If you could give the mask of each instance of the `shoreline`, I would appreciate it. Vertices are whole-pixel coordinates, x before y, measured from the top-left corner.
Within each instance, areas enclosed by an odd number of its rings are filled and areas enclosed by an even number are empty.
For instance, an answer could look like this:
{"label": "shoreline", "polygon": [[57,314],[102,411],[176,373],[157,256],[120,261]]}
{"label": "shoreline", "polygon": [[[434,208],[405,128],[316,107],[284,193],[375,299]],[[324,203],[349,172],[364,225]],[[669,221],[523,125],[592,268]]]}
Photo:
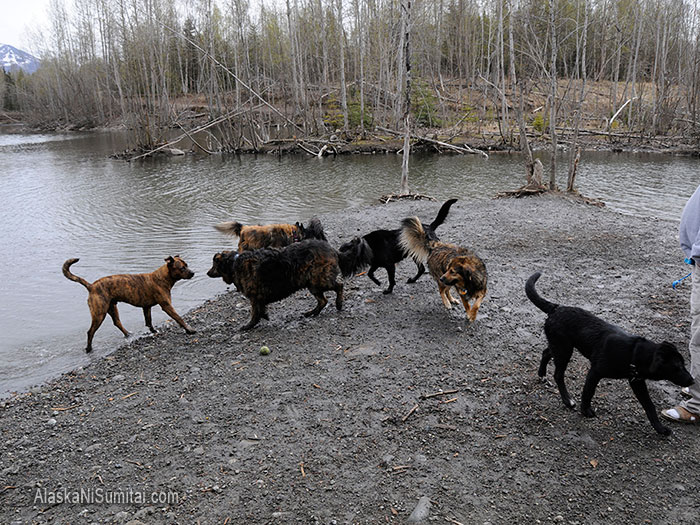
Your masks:
{"label": "shoreline", "polygon": [[[471,247],[487,264],[490,288],[475,324],[466,324],[463,309],[444,310],[432,278],[425,274],[414,286],[404,282],[416,269],[410,260],[398,265],[395,293],[386,297],[365,275],[347,281],[343,312],[327,306],[316,319],[300,317],[313,299],[304,291],[270,306],[270,319],[246,334],[236,329],[249,318],[249,302],[236,292],[227,292],[189,311],[185,317],[199,333],[189,337],[172,322],[160,326],[158,334],[131,341],[81,370],[62,375],[31,392],[0,400],[0,426],[5,443],[0,470],[0,514],[6,522],[151,523],[201,522],[258,523],[404,523],[423,496],[433,502],[428,516],[465,523],[557,521],[580,524],[596,515],[607,523],[654,522],[695,523],[692,487],[700,480],[693,463],[686,460],[700,452],[692,427],[674,426],[671,438],[657,436],[625,381],[602,382],[593,402],[599,416],[588,420],[562,406],[549,372],[547,384],[538,382],[535,371],[544,342],[543,316],[524,296],[524,280],[537,269],[543,272],[537,290],[551,301],[582,306],[638,335],[674,342],[687,360],[688,287],[673,291],[670,285],[684,270],[674,221],[628,216],[551,196],[532,198],[458,201],[437,233],[441,239]],[[435,202],[405,201],[319,216],[332,246],[414,214],[431,220],[448,193]],[[34,503],[35,489],[72,491],[81,488],[178,493],[177,503]],[[666,382],[647,382],[658,411],[678,399],[678,389]],[[577,354],[566,376],[577,401],[588,362]],[[270,356],[258,355],[263,344],[273,350]]]}
{"label": "shoreline", "polygon": [[[357,132],[347,132],[347,137],[343,138],[331,133],[324,136],[310,136],[302,138],[284,138],[272,139],[257,146],[245,146],[235,151],[204,152],[194,143],[185,137],[189,147],[182,150],[175,144],[146,156],[188,154],[275,154],[279,155],[294,154],[314,156],[399,153],[403,148],[403,138],[378,131],[367,130],[366,134],[370,138],[362,138]],[[611,136],[606,132],[593,129],[583,129],[577,142],[583,152],[604,151],[615,153],[647,153],[699,157],[700,145],[690,137],[685,138],[660,136],[648,137],[631,135]],[[475,153],[482,151],[488,154],[511,153],[521,153],[517,136],[512,145],[504,144],[502,136],[494,131],[453,135],[443,139],[444,146],[429,141],[440,136],[444,130],[423,130],[424,141],[417,137],[413,138],[412,153],[423,154],[429,153],[454,155],[469,154],[465,151],[459,152],[449,147],[473,149]],[[91,127],[72,127],[44,129],[30,126],[20,120],[0,121],[0,126],[16,127],[29,133],[70,133],[110,131],[127,131],[124,125]],[[552,149],[547,135],[528,131],[528,140],[534,153],[548,152]],[[148,150],[138,149],[113,152],[112,157],[122,160],[129,160],[133,157],[147,154]],[[558,137],[558,150],[568,147],[568,130],[563,130]]]}

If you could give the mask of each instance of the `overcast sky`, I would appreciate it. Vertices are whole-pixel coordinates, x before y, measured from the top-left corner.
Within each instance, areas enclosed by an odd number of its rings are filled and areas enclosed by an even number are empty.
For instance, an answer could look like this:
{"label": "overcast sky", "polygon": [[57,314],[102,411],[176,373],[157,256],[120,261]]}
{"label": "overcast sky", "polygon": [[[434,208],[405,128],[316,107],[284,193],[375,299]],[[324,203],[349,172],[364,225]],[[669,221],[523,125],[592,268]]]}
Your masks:
{"label": "overcast sky", "polygon": [[0,0],[0,43],[11,45],[24,50],[31,51],[29,44],[29,39],[26,30],[29,29],[36,30],[38,26],[47,26],[47,17],[46,12],[49,6],[50,0]]}

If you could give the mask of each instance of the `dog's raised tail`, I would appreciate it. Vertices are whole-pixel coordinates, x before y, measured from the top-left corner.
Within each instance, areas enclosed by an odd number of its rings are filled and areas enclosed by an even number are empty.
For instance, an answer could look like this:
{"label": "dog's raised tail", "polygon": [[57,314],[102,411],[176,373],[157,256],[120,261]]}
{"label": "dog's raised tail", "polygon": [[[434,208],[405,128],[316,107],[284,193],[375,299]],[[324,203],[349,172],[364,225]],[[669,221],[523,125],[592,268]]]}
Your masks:
{"label": "dog's raised tail", "polygon": [[430,230],[434,230],[442,224],[445,220],[449,212],[451,207],[458,199],[449,199],[442,205],[435,219],[429,226]]}
{"label": "dog's raised tail", "polygon": [[324,231],[322,224],[318,218],[314,217],[310,221],[308,225],[304,231],[304,239],[316,239],[320,240],[327,241],[327,238]]}
{"label": "dog's raised tail", "polygon": [[80,260],[77,258],[72,258],[65,261],[62,267],[62,271],[65,277],[70,280],[77,282],[81,284],[89,290],[92,284],[80,277],[73,274],[70,270],[71,265],[72,265]]}
{"label": "dog's raised tail", "polygon": [[430,253],[429,239],[420,220],[416,217],[411,217],[403,220],[401,230],[399,241],[401,246],[406,253],[417,261],[426,264]]}
{"label": "dog's raised tail", "polygon": [[529,300],[536,306],[545,313],[548,314],[552,313],[558,306],[554,303],[547,301],[538,294],[535,288],[535,284],[541,275],[541,272],[536,272],[527,280],[525,288],[526,294]]}
{"label": "dog's raised tail", "polygon": [[240,237],[241,232],[243,225],[238,222],[234,221],[229,221],[227,222],[222,222],[215,225],[214,228],[224,233],[235,236]]}

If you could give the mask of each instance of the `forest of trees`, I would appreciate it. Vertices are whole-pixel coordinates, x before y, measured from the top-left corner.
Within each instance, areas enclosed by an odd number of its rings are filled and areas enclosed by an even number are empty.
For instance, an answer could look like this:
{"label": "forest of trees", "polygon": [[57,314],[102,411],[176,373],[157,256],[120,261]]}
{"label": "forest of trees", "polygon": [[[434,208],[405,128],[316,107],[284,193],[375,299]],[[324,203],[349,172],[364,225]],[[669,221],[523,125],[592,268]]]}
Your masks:
{"label": "forest of trees", "polygon": [[[144,148],[156,146],[173,128],[189,134],[201,126],[216,124],[219,150],[237,150],[244,140],[253,145],[277,136],[322,136],[342,130],[358,134],[378,128],[403,130],[407,71],[411,71],[410,108],[414,128],[495,133],[504,143],[516,140],[520,122],[539,132],[594,129],[609,134],[695,138],[700,130],[700,25],[694,0],[275,0],[51,0],[49,28],[36,37],[43,65],[35,74],[12,80],[13,99],[27,120],[50,127],[95,126],[124,122],[135,134],[136,142]],[[407,66],[407,34],[410,38],[410,70]],[[410,18],[401,15],[410,8]]]}

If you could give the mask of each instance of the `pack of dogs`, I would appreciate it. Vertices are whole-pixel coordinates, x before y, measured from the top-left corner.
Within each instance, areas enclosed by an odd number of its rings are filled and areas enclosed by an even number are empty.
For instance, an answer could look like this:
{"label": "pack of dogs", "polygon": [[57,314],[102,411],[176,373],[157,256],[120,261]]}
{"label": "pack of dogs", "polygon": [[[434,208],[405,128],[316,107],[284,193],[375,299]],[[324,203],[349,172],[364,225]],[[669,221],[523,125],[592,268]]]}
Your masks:
{"label": "pack of dogs", "polygon": [[[263,319],[269,319],[267,305],[284,299],[301,290],[307,290],[316,300],[315,306],[302,315],[308,317],[319,315],[328,303],[325,292],[334,292],[336,310],[342,310],[344,280],[364,271],[376,285],[382,286],[374,271],[385,268],[389,286],[382,293],[391,294],[395,286],[396,265],[409,257],[416,264],[417,274],[406,282],[415,283],[427,269],[436,284],[444,307],[448,309],[461,302],[469,322],[474,322],[487,292],[488,276],[485,263],[472,249],[440,240],[436,231],[445,221],[456,198],[443,202],[433,222],[424,225],[418,217],[408,217],[402,220],[399,228],[375,230],[346,242],[336,250],[328,241],[320,221],[313,217],[305,227],[302,223],[288,224],[244,225],[235,221],[218,223],[214,228],[239,239],[237,250],[217,252],[207,273],[210,278],[219,278],[245,296],[250,302],[250,319],[240,330],[251,330]],[[559,305],[542,298],[534,287],[542,273],[536,272],[525,283],[525,294],[533,304],[547,315],[544,325],[547,346],[543,351],[538,371],[539,378],[544,379],[549,361],[554,361],[554,380],[565,407],[572,409],[577,405],[567,390],[564,375],[575,348],[591,362],[582,393],[580,411],[586,417],[596,416],[591,404],[598,383],[604,378],[626,379],[654,429],[666,436],[672,432],[660,422],[646,385],[646,380],[667,380],[684,388],[694,382],[678,349],[670,342],[655,343],[643,337],[632,335],[581,308]],[[120,322],[117,303],[123,302],[142,308],[146,326],[155,333],[151,318],[151,308],[157,304],[189,334],[196,333],[173,309],[170,290],[178,280],[192,278],[195,274],[179,256],[165,258],[165,264],[151,273],[110,275],[92,283],[73,274],[70,269],[79,259],[68,259],[63,265],[63,273],[67,279],[80,283],[88,290],[88,304],[92,321],[87,334],[86,352],[91,352],[94,335],[108,313],[115,326],[127,337],[129,333]]]}

